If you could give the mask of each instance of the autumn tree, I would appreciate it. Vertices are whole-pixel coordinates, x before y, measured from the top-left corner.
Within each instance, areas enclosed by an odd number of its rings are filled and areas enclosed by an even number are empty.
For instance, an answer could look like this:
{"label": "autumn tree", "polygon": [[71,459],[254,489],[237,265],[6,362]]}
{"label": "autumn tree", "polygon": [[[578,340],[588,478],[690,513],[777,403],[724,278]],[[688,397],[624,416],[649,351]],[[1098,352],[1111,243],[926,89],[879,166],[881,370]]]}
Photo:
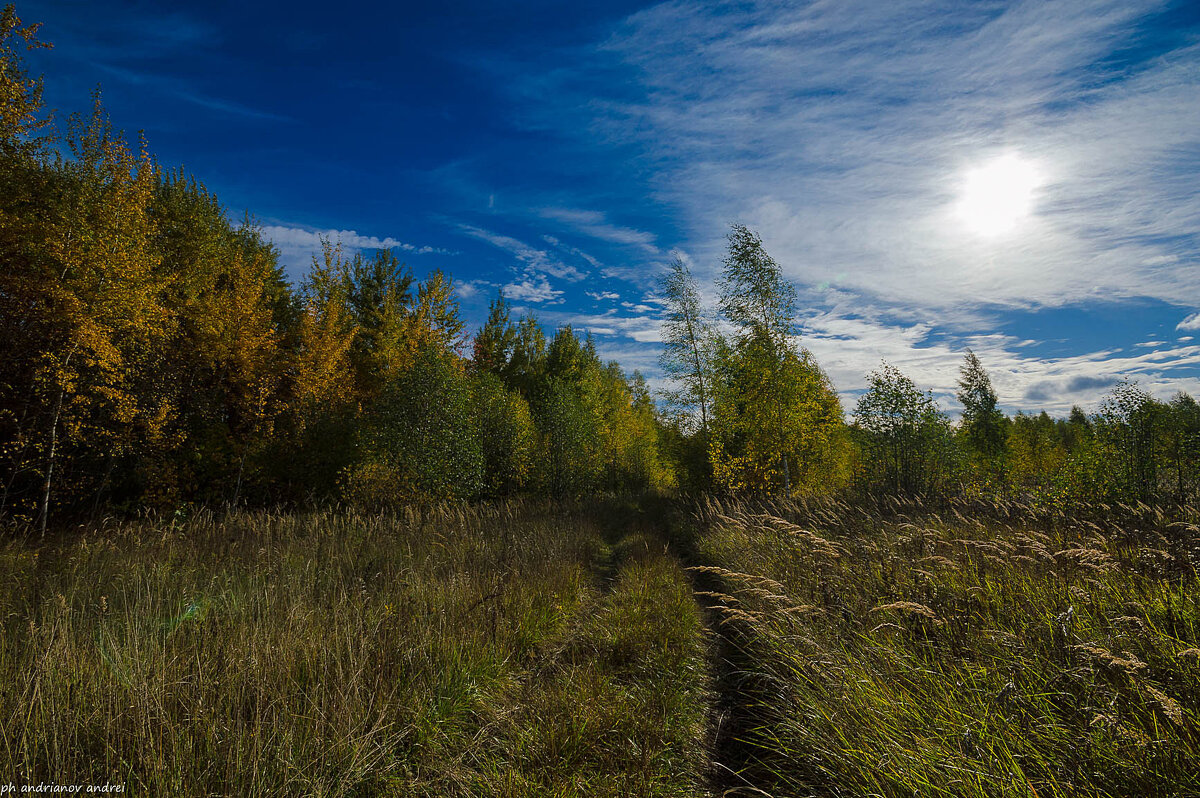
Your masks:
{"label": "autumn tree", "polygon": [[25,440],[39,451],[41,485],[38,518],[43,531],[53,508],[51,498],[58,483],[64,503],[80,502],[94,486],[95,460],[100,453],[125,452],[159,438],[174,409],[165,398],[136,390],[171,327],[170,311],[162,300],[168,277],[159,270],[150,208],[159,173],[144,145],[134,152],[110,126],[97,97],[91,116],[71,118],[66,141],[71,160],[57,159],[49,165],[56,188],[48,215],[38,221],[41,233],[6,272],[2,293],[15,297],[16,324],[36,331],[36,341],[17,357],[31,406],[28,429],[39,430]]}
{"label": "autumn tree", "polygon": [[172,313],[171,330],[139,392],[166,397],[175,411],[158,445],[125,466],[124,485],[115,485],[116,496],[129,495],[141,487],[143,502],[172,503],[190,499],[240,501],[248,463],[252,471],[274,432],[275,419],[282,408],[280,385],[288,365],[284,342],[293,319],[291,294],[272,246],[263,240],[250,219],[235,227],[215,197],[195,178],[176,172],[162,175],[151,209],[156,231],[155,247],[161,257],[160,268],[167,280],[164,299]]}
{"label": "autumn tree", "polygon": [[676,256],[659,286],[666,304],[666,313],[662,327],[663,350],[659,358],[660,365],[674,387],[664,393],[665,400],[676,412],[676,422],[686,431],[692,431],[687,452],[682,453],[682,464],[691,474],[691,481],[702,490],[711,483],[711,466],[709,458],[709,427],[714,396],[713,379],[713,359],[716,347],[716,332],[701,303],[696,283],[682,257]]}
{"label": "autumn tree", "polygon": [[42,116],[43,78],[30,76],[24,66],[20,51],[51,47],[38,39],[39,24],[25,25],[17,15],[13,4],[7,4],[0,12],[0,157],[9,158],[19,154],[27,156],[38,154],[45,144],[35,136],[49,121]]}
{"label": "autumn tree", "polygon": [[22,50],[47,46],[37,39],[37,25],[24,25],[11,4],[0,10],[0,261],[5,265],[0,271],[0,480],[0,517],[28,518],[36,514],[35,484],[45,463],[44,397],[34,396],[39,351],[53,327],[49,313],[41,305],[45,298],[39,277],[56,273],[45,248],[43,222],[56,214],[61,178],[47,160],[48,141],[40,133],[47,120],[43,115],[41,78],[31,78],[23,66]]}
{"label": "autumn tree", "polygon": [[666,376],[678,386],[666,394],[667,401],[687,411],[698,413],[700,438],[706,438],[708,429],[712,388],[711,365],[714,331],[704,312],[694,278],[681,257],[676,256],[660,285],[666,305],[666,314],[662,327],[663,350],[660,356],[660,363]]}
{"label": "autumn tree", "polygon": [[811,356],[795,345],[796,288],[784,279],[779,265],[767,254],[758,235],[742,225],[734,225],[728,238],[729,246],[720,287],[721,310],[736,332],[731,342],[718,344],[716,359],[717,380],[713,390],[713,439],[710,446],[714,476],[725,488],[763,491],[777,489],[789,496],[795,487],[810,490],[820,483],[835,484],[839,478],[842,445],[840,404],[828,381]]}

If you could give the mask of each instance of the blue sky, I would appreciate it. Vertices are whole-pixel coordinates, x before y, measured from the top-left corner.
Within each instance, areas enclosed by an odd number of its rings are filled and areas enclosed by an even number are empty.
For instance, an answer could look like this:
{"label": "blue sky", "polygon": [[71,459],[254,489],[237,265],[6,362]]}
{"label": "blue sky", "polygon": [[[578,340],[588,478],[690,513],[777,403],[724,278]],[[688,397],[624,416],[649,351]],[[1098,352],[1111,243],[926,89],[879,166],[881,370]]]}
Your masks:
{"label": "blue sky", "polygon": [[[418,275],[443,267],[460,284],[466,318],[477,324],[498,287],[550,327],[566,323],[592,331],[602,355],[657,377],[657,276],[675,253],[687,259],[713,299],[727,226],[736,220],[754,227],[800,291],[802,337],[850,404],[883,357],[938,394],[948,409],[964,347],[972,347],[991,372],[1004,408],[1065,413],[1074,402],[1092,409],[1121,374],[1133,377],[1159,397],[1200,387],[1200,6],[1193,2],[935,2],[826,0],[808,3],[345,3],[142,3],[60,0],[17,5],[56,49],[30,54],[30,66],[47,76],[46,100],[61,113],[85,109],[97,83],[117,127],[145,132],[164,165],[183,164],[214,189],[232,215],[255,214],[298,279],[320,233],[339,237],[347,248],[393,247]],[[1012,189],[1023,205],[998,233],[968,200]]]}

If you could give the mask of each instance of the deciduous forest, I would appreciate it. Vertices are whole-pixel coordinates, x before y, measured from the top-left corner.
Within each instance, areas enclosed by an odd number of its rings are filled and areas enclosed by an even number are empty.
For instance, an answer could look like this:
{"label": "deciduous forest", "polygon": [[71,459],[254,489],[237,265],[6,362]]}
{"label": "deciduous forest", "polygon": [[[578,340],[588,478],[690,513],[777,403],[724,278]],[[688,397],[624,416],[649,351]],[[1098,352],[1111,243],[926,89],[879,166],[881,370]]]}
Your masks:
{"label": "deciduous forest", "polygon": [[1183,391],[1166,402],[1123,380],[1098,407],[1061,417],[1003,412],[983,361],[964,351],[954,416],[897,367],[882,361],[849,408],[802,339],[797,293],[754,229],[733,224],[712,302],[680,259],[661,278],[664,392],[601,357],[593,337],[516,314],[501,293],[478,330],[464,322],[450,274],[414,275],[391,250],[350,254],[330,239],[296,285],[250,214],[237,217],[192,173],[157,161],[148,142],[113,129],[98,90],[91,110],[55,121],[41,104],[42,81],[24,68],[24,50],[46,46],[10,5],[0,15],[0,763],[0,783],[119,783],[133,795],[709,795],[1182,796],[1200,793],[1200,536],[1200,405]]}

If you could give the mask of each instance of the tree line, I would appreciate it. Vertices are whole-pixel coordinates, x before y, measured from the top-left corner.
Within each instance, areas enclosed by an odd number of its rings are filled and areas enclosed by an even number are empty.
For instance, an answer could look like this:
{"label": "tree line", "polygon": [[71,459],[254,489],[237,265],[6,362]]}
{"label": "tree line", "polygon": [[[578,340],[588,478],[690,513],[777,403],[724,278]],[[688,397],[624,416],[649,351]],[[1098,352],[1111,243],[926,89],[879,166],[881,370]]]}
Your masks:
{"label": "tree line", "polygon": [[1046,414],[1005,416],[983,364],[968,348],[960,370],[956,397],[964,411],[956,424],[930,393],[886,361],[870,375],[847,421],[828,379],[799,340],[794,320],[796,294],[756,233],[741,225],[732,226],[715,310],[704,305],[687,264],[677,257],[661,284],[667,307],[661,363],[672,383],[662,439],[677,467],[679,484],[696,491],[806,493],[849,489],[931,494],[968,493],[1050,502],[1196,502],[1200,497],[1200,404],[1183,391],[1162,403],[1129,379],[1118,382],[1091,416],[1076,406],[1064,420]]}

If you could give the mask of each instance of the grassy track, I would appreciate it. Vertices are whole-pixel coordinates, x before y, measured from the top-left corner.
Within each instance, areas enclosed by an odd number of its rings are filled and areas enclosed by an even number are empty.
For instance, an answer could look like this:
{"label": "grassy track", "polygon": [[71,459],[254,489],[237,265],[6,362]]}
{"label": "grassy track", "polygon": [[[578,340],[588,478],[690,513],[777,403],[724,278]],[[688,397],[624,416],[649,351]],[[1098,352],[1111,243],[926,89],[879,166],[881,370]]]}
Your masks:
{"label": "grassy track", "polygon": [[206,516],[166,527],[143,524],[113,526],[39,548],[12,541],[0,547],[0,782],[121,783],[137,795],[322,795],[695,795],[703,759],[704,657],[698,616],[683,574],[657,541],[596,520],[624,518],[619,508],[599,503],[575,506],[522,505],[392,518],[341,514]]}
{"label": "grassy track", "polygon": [[1198,529],[1144,509],[1075,517],[1012,506],[953,504],[932,508],[895,499],[852,505],[832,500],[755,506],[706,503],[663,532],[664,503],[524,503],[389,517],[343,513],[204,515],[181,523],[112,525],[38,545],[13,540],[0,546],[0,782],[123,783],[133,795],[360,796],[972,796],[1193,796],[1200,790],[1200,606]]}

